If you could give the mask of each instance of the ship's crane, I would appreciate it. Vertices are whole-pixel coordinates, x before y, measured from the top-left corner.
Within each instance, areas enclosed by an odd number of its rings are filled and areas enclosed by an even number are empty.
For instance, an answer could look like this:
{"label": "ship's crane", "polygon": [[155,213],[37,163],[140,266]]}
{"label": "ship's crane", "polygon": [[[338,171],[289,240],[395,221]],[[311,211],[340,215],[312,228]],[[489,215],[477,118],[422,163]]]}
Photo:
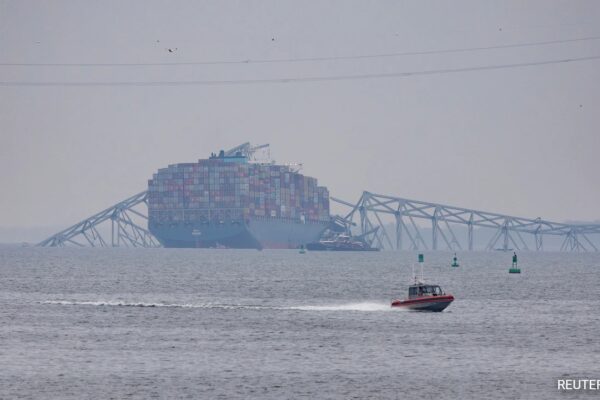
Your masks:
{"label": "ship's crane", "polygon": [[[259,150],[264,149],[268,149],[270,145],[268,144],[256,145],[254,146],[249,143],[251,142],[246,142],[244,143],[226,151],[225,150],[224,156],[234,156],[239,153],[246,157],[250,160],[250,159],[254,160],[253,155]],[[267,158],[270,159],[270,151],[267,150],[268,152]]]}

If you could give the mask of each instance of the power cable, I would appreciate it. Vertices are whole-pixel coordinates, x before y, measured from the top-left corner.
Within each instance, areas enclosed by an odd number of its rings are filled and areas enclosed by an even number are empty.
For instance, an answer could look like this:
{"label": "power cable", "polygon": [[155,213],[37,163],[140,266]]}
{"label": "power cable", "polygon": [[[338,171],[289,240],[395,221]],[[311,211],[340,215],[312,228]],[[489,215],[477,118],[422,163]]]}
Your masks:
{"label": "power cable", "polygon": [[501,64],[471,67],[438,69],[431,70],[353,75],[320,76],[306,77],[278,78],[251,79],[229,80],[203,80],[181,81],[115,81],[93,82],[45,82],[23,81],[0,81],[0,86],[8,87],[11,86],[33,86],[42,87],[65,86],[75,87],[80,86],[188,86],[211,85],[227,85],[273,83],[293,83],[310,82],[356,80],[433,75],[477,71],[494,70],[566,63],[595,60],[600,59],[600,55],[523,63]]}
{"label": "power cable", "polygon": [[289,58],[271,59],[224,60],[191,62],[168,62],[146,63],[0,63],[0,66],[48,67],[115,67],[172,66],[213,65],[240,64],[292,63],[301,62],[332,61],[361,59],[384,58],[418,55],[443,54],[514,48],[551,45],[556,44],[586,41],[599,40],[600,36],[585,37],[570,39],[521,43],[479,47],[448,49],[406,52],[388,53],[365,55],[334,56],[322,57]]}

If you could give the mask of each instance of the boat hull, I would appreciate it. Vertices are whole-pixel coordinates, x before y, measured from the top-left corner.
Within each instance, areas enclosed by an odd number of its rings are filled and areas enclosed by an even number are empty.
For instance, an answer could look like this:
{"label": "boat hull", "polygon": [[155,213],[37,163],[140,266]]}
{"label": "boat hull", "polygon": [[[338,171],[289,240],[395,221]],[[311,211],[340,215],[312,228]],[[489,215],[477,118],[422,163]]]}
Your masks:
{"label": "boat hull", "polygon": [[441,312],[446,308],[453,302],[454,298],[452,295],[445,295],[441,296],[434,296],[420,297],[411,299],[403,300],[394,300],[391,305],[392,307],[396,307],[408,309],[418,311]]}
{"label": "boat hull", "polygon": [[318,242],[312,242],[306,244],[307,250],[314,251],[379,251],[379,248],[365,247],[359,247],[347,246],[337,245],[339,246],[331,245],[326,245],[322,243]]}

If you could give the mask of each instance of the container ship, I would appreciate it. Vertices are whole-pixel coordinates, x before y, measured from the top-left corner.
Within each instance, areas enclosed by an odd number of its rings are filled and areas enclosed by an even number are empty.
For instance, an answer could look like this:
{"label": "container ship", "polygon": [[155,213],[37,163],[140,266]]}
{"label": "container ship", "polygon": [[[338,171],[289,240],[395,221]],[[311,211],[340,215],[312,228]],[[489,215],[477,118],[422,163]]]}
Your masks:
{"label": "container ship", "polygon": [[148,182],[149,231],[167,248],[297,248],[307,243],[317,241],[331,222],[329,210],[329,193],[326,187],[317,185],[317,179],[302,175],[296,167],[289,165],[277,165],[271,162],[258,162],[252,156],[259,149],[264,149],[269,145],[255,146],[246,143],[228,151],[221,151],[195,163],[174,164],[158,170]]}

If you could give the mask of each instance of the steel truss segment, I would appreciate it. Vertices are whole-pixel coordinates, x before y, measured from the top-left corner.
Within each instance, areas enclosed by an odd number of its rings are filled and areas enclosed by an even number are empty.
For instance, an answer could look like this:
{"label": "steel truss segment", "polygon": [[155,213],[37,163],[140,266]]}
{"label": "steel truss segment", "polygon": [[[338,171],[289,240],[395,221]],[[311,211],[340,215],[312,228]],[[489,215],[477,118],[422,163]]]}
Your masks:
{"label": "steel truss segment", "polygon": [[334,197],[330,197],[330,200],[335,201],[333,202],[339,203],[343,205],[345,205],[349,207],[355,207],[355,204],[350,203],[340,199]]}
{"label": "steel truss segment", "polygon": [[528,248],[527,244],[521,235],[521,233],[517,230],[514,231],[516,235],[519,239],[523,246],[524,251],[525,250],[529,250],[529,246]]}
{"label": "steel truss segment", "polygon": [[[372,201],[376,203],[380,206],[385,208],[385,209],[390,211],[388,212],[394,213],[397,211],[396,210],[392,208],[387,204],[395,202],[393,201],[388,201],[384,203],[375,198],[370,196],[367,200],[370,203]],[[371,204],[369,204],[371,210],[375,211],[379,211]]]}
{"label": "steel truss segment", "polygon": [[76,240],[76,238],[84,239],[89,246],[96,247],[107,247],[108,243],[102,236],[97,228],[104,223],[111,223],[111,236],[110,245],[117,246],[122,243],[127,246],[128,245],[143,247],[156,247],[160,246],[148,230],[134,222],[129,213],[146,220],[149,218],[141,212],[133,208],[143,203],[147,206],[147,200],[148,192],[144,191],[128,198],[83,220],[76,224],[63,230],[39,243],[38,246],[48,247],[63,246],[67,243],[79,246],[85,246]]}
{"label": "steel truss segment", "polygon": [[398,200],[397,199],[393,199],[383,200],[369,193],[370,194],[365,194],[365,200],[372,200],[376,201],[379,205],[383,206],[387,206],[387,208],[389,208],[389,204],[393,204],[398,202]]}
{"label": "steel truss segment", "polygon": [[437,228],[437,231],[440,235],[444,241],[446,245],[448,250],[453,250],[451,243],[446,236],[446,235],[443,230],[439,228],[439,225]]}
{"label": "steel truss segment", "polygon": [[359,206],[361,203],[364,196],[364,194],[360,197],[359,201],[355,204],[350,203],[334,197],[330,197],[331,200],[335,202],[352,208],[352,210],[343,218],[347,220],[352,220],[354,213],[358,210]]}
{"label": "steel truss segment", "polygon": [[372,243],[375,239],[377,241],[379,249],[383,247],[383,243],[381,239],[378,227],[375,227],[372,223],[365,212],[362,216],[363,223],[361,225],[363,228],[363,232],[366,232],[365,236],[369,232],[373,232],[373,237],[375,238],[371,241]]}
{"label": "steel truss segment", "polygon": [[374,213],[374,214],[379,224],[379,226],[382,232],[382,235],[386,240],[390,247],[390,248],[394,248],[393,247],[391,240],[388,235],[386,230],[377,212]]}
{"label": "steel truss segment", "polygon": [[[517,242],[515,240],[512,234],[509,231],[506,236],[508,239],[513,245],[516,250],[521,250],[521,248]],[[506,247],[505,245],[504,250],[508,250],[507,245]]]}
{"label": "steel truss segment", "polygon": [[492,237],[488,243],[487,247],[486,245],[486,250],[489,251],[494,250],[495,247],[497,242],[501,236],[502,235],[502,231],[501,230],[497,230]]}
{"label": "steel truss segment", "polygon": [[397,214],[396,216],[397,224],[397,230],[399,231],[399,235],[397,237],[398,241],[397,242],[397,249],[402,251],[403,247],[402,238],[403,233],[401,232],[405,232],[409,238],[411,242],[411,249],[415,249],[418,248],[418,247],[413,236],[404,222],[401,214]]}
{"label": "steel truss segment", "polygon": [[[148,220],[148,217],[139,212],[131,208],[126,211],[133,213],[142,218],[146,220]],[[146,201],[145,203],[147,204]]]}
{"label": "steel truss segment", "polygon": [[[403,223],[403,228],[404,226],[405,231],[409,238],[411,242],[411,250],[415,250],[419,249],[418,244],[411,232],[409,231],[407,226]],[[402,249],[401,247],[400,249]]]}
{"label": "steel truss segment", "polygon": [[424,249],[428,250],[428,247],[423,238],[418,227],[415,222],[412,216],[409,216],[409,219],[413,228],[415,231],[415,236],[417,239],[417,248],[416,246],[415,250],[421,249],[418,246],[419,241],[421,243]]}
{"label": "steel truss segment", "polygon": [[422,218],[426,218],[428,219],[432,217],[431,213],[426,212],[426,210],[435,209],[434,207],[428,205],[422,206],[416,205],[411,202],[405,202],[404,208],[406,209],[406,215],[412,215],[413,217]]}
{"label": "steel truss segment", "polygon": [[71,243],[80,247],[84,247],[86,246],[72,239],[66,239],[62,242],[64,245],[64,241]]}
{"label": "steel truss segment", "polygon": [[[380,228],[384,227],[379,213],[394,215],[396,220],[396,248],[402,248],[402,238],[404,234],[409,238],[412,248],[428,248],[413,218],[427,219],[431,220],[433,249],[437,248],[439,237],[443,241],[448,249],[462,249],[462,245],[452,229],[455,224],[467,226],[467,242],[469,250],[473,250],[474,227],[496,229],[485,249],[492,250],[497,246],[499,239],[503,240],[501,247],[505,249],[511,248],[529,250],[529,245],[523,236],[532,235],[536,250],[543,250],[543,235],[551,235],[564,237],[563,250],[584,251],[591,249],[598,252],[598,247],[588,235],[600,234],[600,224],[575,225],[548,221],[541,218],[527,218],[458,207],[374,193],[365,191],[356,204],[333,198],[331,199],[352,209],[346,216],[346,221],[352,221],[357,210],[360,211],[362,232],[373,227],[368,214],[375,214],[375,219]],[[383,247],[382,238],[389,247],[393,249],[392,240],[384,228],[377,235],[377,239]],[[409,223],[402,221],[407,216]]]}
{"label": "steel truss segment", "polygon": [[443,217],[446,221],[450,220],[453,217],[457,219],[450,222],[466,223],[469,221],[463,217],[464,215],[471,214],[463,211],[456,211],[448,210],[448,209],[444,207],[440,207]]}
{"label": "steel truss segment", "polygon": [[[444,221],[446,228],[447,229],[451,237],[451,244],[453,244],[457,246],[458,250],[462,250],[462,247],[460,243],[457,239],[452,229],[447,220]],[[451,245],[451,250],[455,250]]]}
{"label": "steel truss segment", "polygon": [[[507,218],[518,221],[521,224],[536,224],[541,222],[550,224],[557,227],[559,226],[568,227],[570,225],[541,220],[540,218],[531,219],[520,217],[510,216],[503,214],[482,211],[433,203],[397,197],[375,194],[371,194],[371,196],[388,199],[394,199],[398,201],[403,201],[408,204],[417,209],[421,209],[434,208],[438,207],[455,212],[472,213],[487,221],[494,221],[503,220]],[[590,226],[600,231],[600,225],[582,225],[582,227]],[[474,222],[478,222],[476,219]]]}
{"label": "steel truss segment", "polygon": [[596,252],[598,251],[598,247],[588,238],[586,234],[582,234],[580,235]]}
{"label": "steel truss segment", "polygon": [[[499,221],[502,221],[506,218],[499,216],[487,216],[477,211],[475,211],[472,213],[480,219],[473,219],[473,224],[480,226],[489,227],[493,228],[494,227],[498,227],[502,225]],[[487,222],[488,224],[485,223]]]}

